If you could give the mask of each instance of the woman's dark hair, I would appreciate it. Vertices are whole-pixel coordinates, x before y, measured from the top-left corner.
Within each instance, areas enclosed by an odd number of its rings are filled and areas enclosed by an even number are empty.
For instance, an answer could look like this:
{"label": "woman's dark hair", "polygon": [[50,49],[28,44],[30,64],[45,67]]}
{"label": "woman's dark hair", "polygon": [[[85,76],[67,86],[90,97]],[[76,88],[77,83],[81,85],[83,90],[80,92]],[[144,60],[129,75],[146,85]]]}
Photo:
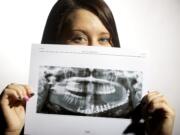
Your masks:
{"label": "woman's dark hair", "polygon": [[58,44],[62,43],[58,40],[63,34],[63,27],[64,29],[66,19],[69,14],[75,10],[81,8],[86,9],[92,12],[97,16],[98,16],[101,21],[106,28],[110,33],[112,40],[112,46],[115,47],[120,47],[120,43],[118,37],[118,35],[114,18],[112,12],[103,0],[58,0],[52,9],[48,17],[44,31],[41,43],[44,44]]}

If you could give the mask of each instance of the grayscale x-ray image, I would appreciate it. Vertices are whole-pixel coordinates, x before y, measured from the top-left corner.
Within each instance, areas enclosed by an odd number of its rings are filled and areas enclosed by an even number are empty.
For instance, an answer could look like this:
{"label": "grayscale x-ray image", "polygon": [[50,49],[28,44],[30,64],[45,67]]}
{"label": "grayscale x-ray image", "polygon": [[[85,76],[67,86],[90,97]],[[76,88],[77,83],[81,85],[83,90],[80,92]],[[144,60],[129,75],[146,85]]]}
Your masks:
{"label": "grayscale x-ray image", "polygon": [[127,71],[106,69],[90,68],[67,67],[47,66],[40,66],[39,75],[38,93],[37,110],[38,113],[54,114],[73,115],[88,116],[111,117],[116,117],[127,118],[134,107],[138,104],[141,99],[142,91],[142,79],[143,73],[136,71]]}

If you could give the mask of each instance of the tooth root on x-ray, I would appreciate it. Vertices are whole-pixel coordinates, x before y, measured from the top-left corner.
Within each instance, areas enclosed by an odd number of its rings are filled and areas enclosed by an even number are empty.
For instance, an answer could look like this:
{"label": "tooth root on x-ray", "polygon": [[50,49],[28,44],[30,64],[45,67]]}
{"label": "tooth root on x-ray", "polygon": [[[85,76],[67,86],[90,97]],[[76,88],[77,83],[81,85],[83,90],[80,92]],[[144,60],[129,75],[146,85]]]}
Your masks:
{"label": "tooth root on x-ray", "polygon": [[104,110],[103,111],[103,107],[104,106],[100,105],[100,109],[102,113]]}
{"label": "tooth root on x-ray", "polygon": [[73,98],[68,97],[68,103],[70,103],[72,99]]}
{"label": "tooth root on x-ray", "polygon": [[94,105],[91,105],[91,109],[93,113],[94,110]]}
{"label": "tooth root on x-ray", "polygon": [[67,100],[67,96],[66,94],[63,98],[66,102]]}
{"label": "tooth root on x-ray", "polygon": [[71,96],[70,98],[70,102],[68,103],[72,103],[74,100]]}
{"label": "tooth root on x-ray", "polygon": [[109,109],[111,109],[111,107],[108,102],[107,107]]}
{"label": "tooth root on x-ray", "polygon": [[100,108],[97,104],[96,108],[97,112],[100,112]]}
{"label": "tooth root on x-ray", "polygon": [[87,109],[86,112],[87,114],[91,114],[92,111],[89,109]]}
{"label": "tooth root on x-ray", "polygon": [[76,98],[74,98],[74,104],[77,105],[78,99]]}
{"label": "tooth root on x-ray", "polygon": [[104,105],[102,105],[105,112],[107,109],[105,105]]}

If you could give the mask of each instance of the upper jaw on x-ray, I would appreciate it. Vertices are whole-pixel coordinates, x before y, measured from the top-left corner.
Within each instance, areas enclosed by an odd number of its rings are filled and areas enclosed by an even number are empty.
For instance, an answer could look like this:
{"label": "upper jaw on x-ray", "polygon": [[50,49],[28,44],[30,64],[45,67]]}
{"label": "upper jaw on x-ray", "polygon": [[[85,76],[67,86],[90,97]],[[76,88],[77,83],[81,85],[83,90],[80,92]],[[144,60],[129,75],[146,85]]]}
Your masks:
{"label": "upper jaw on x-ray", "polygon": [[85,114],[90,115],[106,112],[113,109],[119,108],[121,115],[124,110],[121,109],[121,106],[127,105],[127,109],[130,100],[130,96],[132,89],[132,80],[137,78],[133,75],[126,72],[115,70],[100,69],[80,68],[62,68],[58,70],[58,71],[48,78],[48,84],[51,85],[50,89],[49,101],[53,104],[58,105],[64,108],[69,111],[77,113]]}

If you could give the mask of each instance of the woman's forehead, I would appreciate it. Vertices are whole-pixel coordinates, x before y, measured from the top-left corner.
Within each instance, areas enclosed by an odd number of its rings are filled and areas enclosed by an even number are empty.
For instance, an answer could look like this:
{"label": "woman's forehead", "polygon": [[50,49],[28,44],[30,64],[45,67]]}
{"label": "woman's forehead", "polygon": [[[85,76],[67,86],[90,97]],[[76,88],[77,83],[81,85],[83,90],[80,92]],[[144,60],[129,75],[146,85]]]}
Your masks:
{"label": "woman's forehead", "polygon": [[81,29],[97,31],[106,33],[110,33],[108,31],[99,18],[92,12],[88,10],[84,9],[78,9],[74,11],[68,15],[67,20],[68,22],[69,20],[70,27],[73,29]]}

